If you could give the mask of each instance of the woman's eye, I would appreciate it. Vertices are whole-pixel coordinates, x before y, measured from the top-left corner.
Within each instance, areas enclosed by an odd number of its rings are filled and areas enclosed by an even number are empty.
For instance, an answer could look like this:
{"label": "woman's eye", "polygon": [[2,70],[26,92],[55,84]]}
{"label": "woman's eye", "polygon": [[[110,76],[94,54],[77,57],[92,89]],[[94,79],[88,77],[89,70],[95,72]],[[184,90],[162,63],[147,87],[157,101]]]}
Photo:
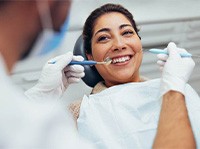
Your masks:
{"label": "woman's eye", "polygon": [[98,38],[98,42],[105,41],[109,38],[105,36],[102,36]]}
{"label": "woman's eye", "polygon": [[127,31],[123,32],[123,35],[133,35],[135,33],[132,31]]}

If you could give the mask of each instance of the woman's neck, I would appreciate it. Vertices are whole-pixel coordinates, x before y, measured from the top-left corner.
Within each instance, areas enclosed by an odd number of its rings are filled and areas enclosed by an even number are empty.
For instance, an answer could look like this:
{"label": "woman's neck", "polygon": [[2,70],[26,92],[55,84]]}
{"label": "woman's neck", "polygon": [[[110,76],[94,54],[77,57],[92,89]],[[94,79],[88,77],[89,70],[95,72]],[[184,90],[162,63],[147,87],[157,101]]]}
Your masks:
{"label": "woman's neck", "polygon": [[144,81],[143,76],[142,78],[139,74],[137,77],[135,77],[132,79],[124,81],[123,80],[121,81],[116,82],[118,81],[114,82],[112,82],[104,81],[105,86],[107,87],[111,87],[117,85],[128,83],[133,82],[143,82]]}

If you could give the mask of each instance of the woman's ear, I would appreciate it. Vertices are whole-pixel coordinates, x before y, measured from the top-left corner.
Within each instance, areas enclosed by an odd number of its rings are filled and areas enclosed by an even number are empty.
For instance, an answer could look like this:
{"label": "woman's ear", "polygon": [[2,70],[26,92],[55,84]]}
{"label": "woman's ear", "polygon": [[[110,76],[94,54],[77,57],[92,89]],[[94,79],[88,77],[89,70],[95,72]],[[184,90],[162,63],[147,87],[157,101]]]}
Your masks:
{"label": "woman's ear", "polygon": [[86,54],[88,60],[94,60],[92,54]]}

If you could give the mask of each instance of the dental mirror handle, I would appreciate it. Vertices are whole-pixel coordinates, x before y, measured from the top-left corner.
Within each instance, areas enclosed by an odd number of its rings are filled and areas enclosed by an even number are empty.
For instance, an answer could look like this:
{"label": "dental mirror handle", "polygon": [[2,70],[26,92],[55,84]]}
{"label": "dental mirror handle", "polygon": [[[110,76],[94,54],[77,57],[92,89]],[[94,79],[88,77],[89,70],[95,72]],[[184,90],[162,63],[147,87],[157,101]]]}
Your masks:
{"label": "dental mirror handle", "polygon": [[[151,49],[148,51],[154,54],[164,54],[168,55],[169,54],[168,51],[167,51],[160,49]],[[192,54],[188,53],[180,53],[180,56],[183,57],[192,57]]]}
{"label": "dental mirror handle", "polygon": [[98,64],[96,63],[98,62],[89,60],[85,60],[83,61],[72,61],[68,64],[71,65],[93,65]]}

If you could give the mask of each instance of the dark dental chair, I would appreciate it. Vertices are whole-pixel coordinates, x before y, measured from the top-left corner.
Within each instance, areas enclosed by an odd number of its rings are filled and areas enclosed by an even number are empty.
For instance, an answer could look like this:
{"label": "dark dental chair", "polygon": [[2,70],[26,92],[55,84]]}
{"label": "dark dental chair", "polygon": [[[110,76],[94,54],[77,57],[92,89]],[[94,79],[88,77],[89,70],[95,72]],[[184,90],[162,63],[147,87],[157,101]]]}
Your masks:
{"label": "dark dental chair", "polygon": [[[99,74],[94,66],[84,65],[85,71],[85,75],[82,79],[86,85],[91,86],[89,87],[94,87],[98,82],[103,80],[101,76]],[[84,48],[83,42],[83,38],[81,34],[77,40],[74,47],[73,54],[75,55],[79,55],[83,56],[86,61],[87,59],[86,54]]]}

